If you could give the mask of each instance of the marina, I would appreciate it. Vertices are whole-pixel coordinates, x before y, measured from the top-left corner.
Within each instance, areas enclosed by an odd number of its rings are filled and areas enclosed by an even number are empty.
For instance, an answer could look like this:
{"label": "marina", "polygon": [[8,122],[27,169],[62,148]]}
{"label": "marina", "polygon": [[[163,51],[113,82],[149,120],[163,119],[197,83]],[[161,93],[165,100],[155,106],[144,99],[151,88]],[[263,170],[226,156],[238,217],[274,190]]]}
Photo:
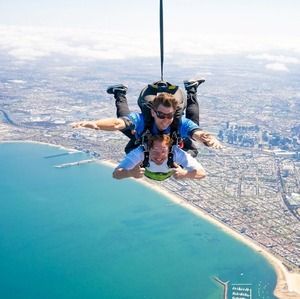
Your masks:
{"label": "marina", "polygon": [[221,279],[216,276],[214,276],[213,279],[218,283],[223,286],[223,299],[228,299],[228,287],[229,281],[227,281],[225,282],[221,280]]}

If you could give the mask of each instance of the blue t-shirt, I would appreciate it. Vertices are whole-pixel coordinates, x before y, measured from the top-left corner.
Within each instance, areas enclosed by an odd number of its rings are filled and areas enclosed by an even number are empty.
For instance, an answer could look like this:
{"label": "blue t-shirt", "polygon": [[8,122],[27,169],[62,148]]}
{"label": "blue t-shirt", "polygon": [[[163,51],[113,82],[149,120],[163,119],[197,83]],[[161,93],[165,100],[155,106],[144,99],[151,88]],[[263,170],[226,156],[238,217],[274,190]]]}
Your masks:
{"label": "blue t-shirt", "polygon": [[[191,137],[194,131],[196,130],[200,130],[200,127],[191,120],[186,118],[187,117],[181,117],[181,120],[179,126],[179,132],[182,138],[189,137]],[[145,124],[143,115],[144,114],[140,113],[133,112],[128,115],[128,118],[132,123],[135,127],[135,129],[137,137],[141,137],[142,133],[143,133]],[[169,134],[170,132],[170,127],[169,127],[163,131],[160,131],[157,127],[155,123],[156,122],[153,122],[153,126],[151,130],[152,135],[163,134]]]}

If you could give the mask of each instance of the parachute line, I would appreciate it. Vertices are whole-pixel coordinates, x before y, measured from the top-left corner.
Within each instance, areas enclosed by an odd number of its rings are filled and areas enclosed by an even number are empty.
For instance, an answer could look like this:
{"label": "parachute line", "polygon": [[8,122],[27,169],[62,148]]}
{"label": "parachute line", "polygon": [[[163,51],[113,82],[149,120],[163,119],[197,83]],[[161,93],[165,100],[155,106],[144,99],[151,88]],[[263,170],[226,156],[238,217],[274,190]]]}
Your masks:
{"label": "parachute line", "polygon": [[163,18],[163,0],[160,0],[160,51],[161,69],[161,81],[163,81],[163,73],[164,55],[164,41]]}

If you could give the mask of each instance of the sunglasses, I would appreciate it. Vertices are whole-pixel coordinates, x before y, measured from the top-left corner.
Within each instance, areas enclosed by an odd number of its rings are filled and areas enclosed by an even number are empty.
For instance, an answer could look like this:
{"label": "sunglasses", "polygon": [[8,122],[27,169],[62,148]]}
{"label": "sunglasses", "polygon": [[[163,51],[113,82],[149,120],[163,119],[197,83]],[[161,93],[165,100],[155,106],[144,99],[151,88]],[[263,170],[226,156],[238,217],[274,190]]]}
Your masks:
{"label": "sunglasses", "polygon": [[167,118],[168,119],[172,119],[174,117],[174,113],[162,113],[164,112],[154,110],[154,111],[159,119],[163,119]]}

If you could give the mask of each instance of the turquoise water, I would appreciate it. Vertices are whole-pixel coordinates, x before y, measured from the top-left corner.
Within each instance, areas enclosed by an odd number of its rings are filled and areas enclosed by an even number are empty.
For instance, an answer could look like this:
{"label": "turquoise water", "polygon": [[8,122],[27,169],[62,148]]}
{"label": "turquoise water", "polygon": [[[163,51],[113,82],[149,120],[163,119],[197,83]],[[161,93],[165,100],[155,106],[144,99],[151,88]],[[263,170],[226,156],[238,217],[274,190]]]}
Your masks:
{"label": "turquoise water", "polygon": [[60,169],[52,167],[58,164],[86,159],[83,153],[45,158],[65,152],[61,149],[38,144],[20,143],[0,144],[0,298],[92,298],[107,298],[111,299],[132,298],[193,299],[200,298],[215,299],[222,298],[222,288],[212,279],[213,275],[230,282],[229,298],[232,298],[231,290],[233,284],[249,284],[254,298],[276,298],[272,295],[275,285],[276,277],[273,269],[261,256],[209,223],[203,220],[142,185],[130,180],[118,181],[111,179],[111,169],[94,163]]}

